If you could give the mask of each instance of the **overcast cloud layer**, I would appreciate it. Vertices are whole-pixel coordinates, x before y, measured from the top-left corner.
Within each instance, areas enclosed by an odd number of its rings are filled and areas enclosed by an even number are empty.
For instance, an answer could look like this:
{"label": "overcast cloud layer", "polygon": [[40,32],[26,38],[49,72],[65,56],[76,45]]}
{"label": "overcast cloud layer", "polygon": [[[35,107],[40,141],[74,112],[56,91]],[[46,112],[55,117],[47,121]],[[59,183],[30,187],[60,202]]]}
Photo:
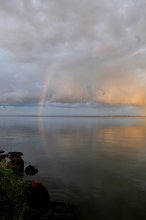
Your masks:
{"label": "overcast cloud layer", "polygon": [[94,102],[115,105],[119,104],[126,105],[146,105],[146,4],[146,0],[139,0],[75,0],[12,0],[8,1],[4,0],[0,0],[0,94],[0,104],[26,104],[41,103],[41,98],[47,102],[67,102],[71,103],[78,102]]}

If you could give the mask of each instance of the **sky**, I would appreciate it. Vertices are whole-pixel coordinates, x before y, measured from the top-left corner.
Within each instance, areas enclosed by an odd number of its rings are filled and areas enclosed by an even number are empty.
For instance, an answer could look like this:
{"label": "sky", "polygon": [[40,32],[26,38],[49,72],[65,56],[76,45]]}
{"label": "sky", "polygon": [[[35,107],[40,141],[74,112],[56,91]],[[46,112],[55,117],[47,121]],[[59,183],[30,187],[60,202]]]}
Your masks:
{"label": "sky", "polygon": [[8,1],[4,0],[0,0],[0,105],[18,105],[43,104],[52,102],[65,103],[92,103],[103,104],[113,106],[117,105],[126,106],[130,105],[139,106],[146,106],[146,21],[146,0],[139,0],[63,0],[14,0]]}

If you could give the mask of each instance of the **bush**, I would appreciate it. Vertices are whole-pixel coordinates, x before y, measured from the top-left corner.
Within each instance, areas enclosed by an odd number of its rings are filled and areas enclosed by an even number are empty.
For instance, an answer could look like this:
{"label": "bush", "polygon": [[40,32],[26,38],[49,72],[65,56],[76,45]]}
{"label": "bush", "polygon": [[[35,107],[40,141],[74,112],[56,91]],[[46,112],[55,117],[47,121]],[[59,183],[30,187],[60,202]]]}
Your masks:
{"label": "bush", "polygon": [[23,219],[23,215],[25,211],[27,208],[27,206],[25,202],[24,193],[27,186],[26,185],[22,177],[16,176],[13,171],[9,168],[7,168],[7,165],[5,161],[1,161],[0,164],[0,220],[21,220]]}

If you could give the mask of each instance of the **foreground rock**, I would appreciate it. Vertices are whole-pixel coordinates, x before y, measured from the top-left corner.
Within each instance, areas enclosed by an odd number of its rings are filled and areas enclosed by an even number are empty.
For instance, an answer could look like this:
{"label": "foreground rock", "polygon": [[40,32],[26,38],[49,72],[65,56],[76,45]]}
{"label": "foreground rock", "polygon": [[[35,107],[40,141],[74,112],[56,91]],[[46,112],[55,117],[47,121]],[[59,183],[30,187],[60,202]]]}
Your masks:
{"label": "foreground rock", "polygon": [[8,155],[10,159],[13,157],[19,157],[23,156],[23,153],[21,152],[9,152]]}
{"label": "foreground rock", "polygon": [[50,196],[45,186],[44,187],[41,183],[34,181],[30,182],[32,183],[28,183],[28,189],[26,193],[27,202],[29,206],[31,209],[35,209],[41,211],[43,213],[47,211],[49,206],[50,198]]}
{"label": "foreground rock", "polygon": [[3,159],[7,158],[7,154],[0,154],[0,161],[5,160]]}
{"label": "foreground rock", "polygon": [[10,160],[8,163],[8,167],[12,169],[16,175],[21,176],[24,174],[24,162],[22,158],[21,157],[23,154],[20,152],[10,152],[9,151],[8,156]]}
{"label": "foreground rock", "polygon": [[27,185],[29,185],[28,191],[26,192],[27,204],[29,205],[29,209],[27,213],[27,218],[25,219],[33,220],[33,219],[37,220],[41,219],[50,220],[75,220],[75,217],[73,213],[74,212],[73,207],[72,205],[63,203],[63,202],[50,201],[50,196],[45,186],[44,187],[41,183],[34,181],[33,181]]}

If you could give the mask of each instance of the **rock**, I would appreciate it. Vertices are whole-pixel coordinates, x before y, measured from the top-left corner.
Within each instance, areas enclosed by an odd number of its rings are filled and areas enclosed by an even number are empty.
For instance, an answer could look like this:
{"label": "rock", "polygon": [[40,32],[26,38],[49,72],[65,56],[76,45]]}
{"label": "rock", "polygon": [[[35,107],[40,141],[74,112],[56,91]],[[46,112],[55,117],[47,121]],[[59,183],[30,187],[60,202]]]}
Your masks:
{"label": "rock", "polygon": [[4,153],[5,151],[4,150],[0,150],[0,154]]}
{"label": "rock", "polygon": [[42,212],[42,213],[46,212],[49,208],[50,196],[45,186],[44,187],[41,183],[34,181],[32,181],[29,185],[29,186],[26,193],[26,199],[28,204],[30,208],[31,209],[35,209]]}
{"label": "rock", "polygon": [[6,154],[1,154],[0,157],[0,161],[6,158],[7,158],[8,155]]}
{"label": "rock", "polygon": [[24,173],[24,162],[22,158],[20,157],[24,155],[23,154],[22,152],[10,152],[9,151],[8,156],[10,160],[8,163],[8,167],[9,167],[14,171],[16,175],[22,176]]}
{"label": "rock", "polygon": [[38,169],[35,167],[31,165],[30,165],[26,167],[25,170],[26,175],[31,175],[32,176],[36,174],[37,172],[38,174]]}
{"label": "rock", "polygon": [[44,187],[41,183],[34,181],[33,181],[27,185],[29,186],[25,195],[27,205],[28,203],[29,209],[29,210],[33,210],[34,216],[33,214],[31,219],[37,219],[37,217],[38,215],[35,216],[35,214],[39,213],[40,214],[41,212],[41,218],[39,219],[58,220],[75,220],[74,209],[73,205],[72,205],[68,203],[58,202],[54,201],[50,201],[50,196],[45,186]]}
{"label": "rock", "polygon": [[10,159],[13,157],[19,157],[23,156],[23,153],[21,152],[9,152],[8,154]]}
{"label": "rock", "polygon": [[10,160],[8,163],[8,167],[9,167],[14,171],[16,175],[21,175],[19,176],[23,175],[24,171],[24,162],[22,158],[18,156],[15,156],[18,154],[14,155],[10,157],[9,156]]}

